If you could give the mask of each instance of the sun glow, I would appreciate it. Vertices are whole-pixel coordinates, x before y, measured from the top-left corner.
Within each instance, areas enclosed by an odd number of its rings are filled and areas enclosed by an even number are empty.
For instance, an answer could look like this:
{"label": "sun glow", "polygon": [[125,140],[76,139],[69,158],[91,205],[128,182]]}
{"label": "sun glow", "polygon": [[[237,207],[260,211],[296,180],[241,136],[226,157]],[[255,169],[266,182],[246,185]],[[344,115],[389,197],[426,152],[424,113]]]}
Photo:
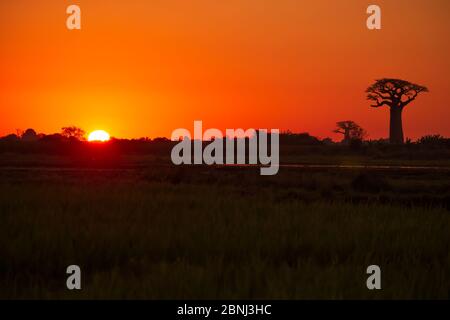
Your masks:
{"label": "sun glow", "polygon": [[88,141],[93,142],[104,142],[110,140],[110,136],[106,131],[102,130],[96,130],[92,132],[91,132],[88,137]]}

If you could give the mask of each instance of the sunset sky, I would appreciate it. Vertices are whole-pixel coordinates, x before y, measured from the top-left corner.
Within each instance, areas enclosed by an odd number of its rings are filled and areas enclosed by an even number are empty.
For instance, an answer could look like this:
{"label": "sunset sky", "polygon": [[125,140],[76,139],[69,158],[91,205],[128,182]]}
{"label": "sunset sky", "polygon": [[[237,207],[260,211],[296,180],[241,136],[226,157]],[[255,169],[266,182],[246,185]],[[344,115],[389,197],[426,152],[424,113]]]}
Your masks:
{"label": "sunset sky", "polygon": [[[192,130],[194,120],[203,120],[205,127],[224,128],[276,128],[298,132],[308,132],[317,136],[338,138],[332,131],[337,120],[354,120],[367,129],[370,138],[388,137],[388,109],[370,109],[364,90],[376,79],[386,77],[402,78],[428,87],[431,92],[421,96],[404,110],[405,137],[414,138],[434,133],[450,136],[450,0],[313,0],[83,0],[1,0],[0,5],[0,136],[31,127],[40,132],[48,133],[59,132],[62,126],[76,125],[88,131],[106,129],[112,136],[129,138],[169,136],[174,129],[183,127]],[[71,4],[79,4],[82,10],[82,31],[69,31],[66,27],[66,7]],[[382,9],[382,31],[371,31],[366,28],[366,9],[369,4],[379,4]]]}

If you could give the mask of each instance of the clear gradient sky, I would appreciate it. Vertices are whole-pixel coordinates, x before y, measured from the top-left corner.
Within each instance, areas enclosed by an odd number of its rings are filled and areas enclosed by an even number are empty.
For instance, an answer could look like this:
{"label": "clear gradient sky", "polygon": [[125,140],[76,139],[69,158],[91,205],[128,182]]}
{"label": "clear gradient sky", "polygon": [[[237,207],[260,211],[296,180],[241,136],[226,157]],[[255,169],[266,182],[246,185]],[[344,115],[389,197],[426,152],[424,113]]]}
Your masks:
{"label": "clear gradient sky", "polygon": [[[366,128],[372,138],[386,137],[388,133],[388,109],[373,109],[365,99],[365,89],[376,79],[384,77],[400,78],[428,86],[430,90],[406,108],[404,115],[405,137],[416,138],[424,134],[439,133],[450,137],[450,0],[444,0],[217,0],[1,0],[0,5],[0,136],[31,127],[43,133],[59,132],[62,126],[77,125],[86,130],[103,129],[118,137],[169,136],[174,129],[184,127],[192,130],[193,120],[203,120],[205,127],[226,128],[277,128],[309,133],[322,137],[336,137],[332,132],[335,122],[341,120],[354,120]],[[66,30],[66,6],[77,3],[82,8],[82,31]],[[366,27],[366,9],[369,4],[379,4],[382,9],[382,31],[369,31]]]}

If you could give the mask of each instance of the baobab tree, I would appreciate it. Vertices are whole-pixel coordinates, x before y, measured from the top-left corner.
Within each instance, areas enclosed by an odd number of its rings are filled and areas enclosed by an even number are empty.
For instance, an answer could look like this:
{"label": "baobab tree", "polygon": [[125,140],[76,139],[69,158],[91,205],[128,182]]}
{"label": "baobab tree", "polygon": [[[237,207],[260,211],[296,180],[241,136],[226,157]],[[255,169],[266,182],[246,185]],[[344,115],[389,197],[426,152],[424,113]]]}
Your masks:
{"label": "baobab tree", "polygon": [[337,128],[332,132],[341,134],[344,136],[343,141],[344,142],[348,142],[352,140],[363,140],[363,139],[367,134],[365,130],[363,128],[353,121],[347,120],[349,121],[341,121],[336,123]]}
{"label": "baobab tree", "polygon": [[366,91],[368,94],[367,99],[376,103],[370,106],[376,108],[386,106],[390,108],[390,143],[401,144],[405,141],[404,140],[402,122],[402,113],[404,108],[413,101],[414,101],[419,94],[423,92],[429,92],[426,87],[408,82],[408,81],[396,79],[385,79],[376,80],[376,82],[369,87]]}

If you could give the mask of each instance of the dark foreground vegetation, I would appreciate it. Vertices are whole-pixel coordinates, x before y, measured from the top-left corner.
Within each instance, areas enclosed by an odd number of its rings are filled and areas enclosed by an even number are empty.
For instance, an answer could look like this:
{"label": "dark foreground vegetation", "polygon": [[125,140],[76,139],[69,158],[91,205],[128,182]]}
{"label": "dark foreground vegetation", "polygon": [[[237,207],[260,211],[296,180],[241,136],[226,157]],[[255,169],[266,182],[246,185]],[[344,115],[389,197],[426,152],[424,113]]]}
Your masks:
{"label": "dark foreground vegetation", "polygon": [[[157,157],[128,156],[114,162],[92,158],[91,166],[75,164],[66,157],[9,155],[1,156],[3,165],[0,173],[0,298],[135,298],[158,299],[193,298],[272,298],[277,299],[312,298],[393,298],[406,299],[431,298],[446,299],[450,297],[450,171],[444,168],[283,167],[277,176],[261,177],[257,168],[239,167],[175,167]],[[72,292],[65,288],[66,266],[77,263],[82,269],[82,291]],[[369,291],[366,287],[366,267],[372,264],[380,265],[382,272],[382,291]],[[359,156],[349,156],[349,151],[344,154],[348,162],[358,162]]]}
{"label": "dark foreground vegetation", "polygon": [[[279,299],[350,298],[448,299],[450,295],[450,140],[439,136],[430,136],[401,145],[394,145],[381,141],[366,141],[346,139],[343,143],[321,140],[305,134],[284,133],[280,138],[280,158],[283,165],[276,176],[259,176],[259,168],[232,166],[172,166],[169,157],[173,143],[166,139],[114,140],[104,143],[88,143],[77,138],[58,135],[43,136],[27,131],[21,137],[12,135],[0,140],[0,298],[133,298],[160,299],[205,298]],[[65,286],[67,265],[78,264],[82,270],[82,291],[68,291]],[[369,291],[366,287],[366,267],[373,264],[380,265],[382,272],[382,291]]]}

